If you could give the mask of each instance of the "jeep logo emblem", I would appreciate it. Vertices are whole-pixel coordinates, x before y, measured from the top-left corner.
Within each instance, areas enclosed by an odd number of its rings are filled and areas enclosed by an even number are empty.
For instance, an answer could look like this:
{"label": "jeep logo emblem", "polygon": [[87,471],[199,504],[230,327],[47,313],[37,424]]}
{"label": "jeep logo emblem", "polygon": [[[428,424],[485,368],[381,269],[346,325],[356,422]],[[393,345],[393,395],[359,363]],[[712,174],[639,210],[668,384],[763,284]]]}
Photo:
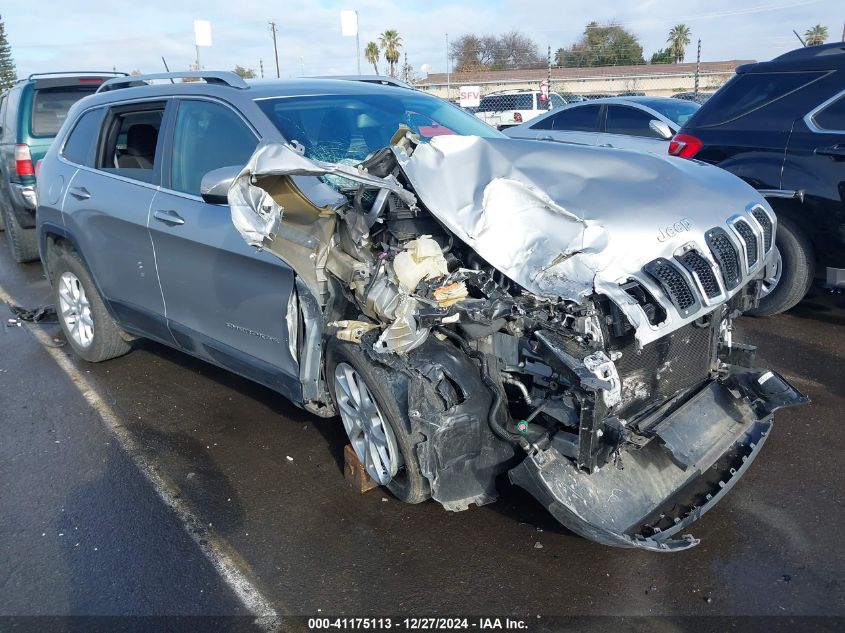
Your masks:
{"label": "jeep logo emblem", "polygon": [[682,218],[671,225],[661,228],[657,238],[659,242],[663,242],[670,238],[675,236],[685,231],[690,231],[692,227],[692,222],[687,218]]}

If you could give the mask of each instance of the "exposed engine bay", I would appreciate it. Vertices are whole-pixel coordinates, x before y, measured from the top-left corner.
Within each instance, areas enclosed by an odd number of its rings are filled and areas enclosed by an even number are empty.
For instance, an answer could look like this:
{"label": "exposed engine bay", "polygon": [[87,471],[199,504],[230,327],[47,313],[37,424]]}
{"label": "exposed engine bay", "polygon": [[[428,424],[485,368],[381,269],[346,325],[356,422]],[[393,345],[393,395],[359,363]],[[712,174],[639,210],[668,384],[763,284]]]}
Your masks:
{"label": "exposed engine bay", "polygon": [[[288,317],[306,408],[325,416],[335,412],[321,369],[325,346],[332,337],[362,347],[370,360],[407,380],[407,418],[412,432],[424,439],[414,448],[432,497],[451,511],[496,500],[496,478],[504,473],[543,503],[560,522],[578,534],[604,544],[664,551],[686,549],[698,541],[682,532],[725,494],[753,461],[771,429],[774,410],[807,400],[778,374],[753,368],[754,348],[732,342],[732,319],[757,303],[764,264],[773,253],[776,218],[763,199],[741,181],[714,168],[671,159],[503,139],[440,137],[423,144],[409,129],[400,129],[389,145],[355,166],[307,159],[295,145],[261,144],[228,193],[234,223],[248,243],[276,254],[296,271],[299,306]],[[648,193],[656,181],[696,203],[680,211]]]}

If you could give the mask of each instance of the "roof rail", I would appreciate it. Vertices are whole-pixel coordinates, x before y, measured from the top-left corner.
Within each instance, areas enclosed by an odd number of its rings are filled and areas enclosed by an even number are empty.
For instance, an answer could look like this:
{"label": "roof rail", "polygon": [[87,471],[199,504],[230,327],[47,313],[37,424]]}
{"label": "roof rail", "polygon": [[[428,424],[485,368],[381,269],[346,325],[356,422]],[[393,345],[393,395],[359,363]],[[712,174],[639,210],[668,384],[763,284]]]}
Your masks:
{"label": "roof rail", "polygon": [[382,75],[326,75],[322,76],[314,76],[306,78],[355,81],[400,87],[410,89],[415,89],[413,85],[393,77]]}
{"label": "roof rail", "polygon": [[114,71],[59,71],[55,72],[33,73],[27,77],[27,81],[37,77],[48,77],[62,75],[69,75],[73,76],[77,75],[96,76],[108,75],[121,76],[128,76],[128,74],[124,72]]}
{"label": "roof rail", "polygon": [[191,78],[201,79],[210,84],[224,85],[244,90],[250,86],[236,73],[228,71],[180,71],[178,72],[171,72],[129,76],[111,79],[101,85],[97,92],[104,92],[116,89],[145,85],[151,80],[170,79],[168,80]]}

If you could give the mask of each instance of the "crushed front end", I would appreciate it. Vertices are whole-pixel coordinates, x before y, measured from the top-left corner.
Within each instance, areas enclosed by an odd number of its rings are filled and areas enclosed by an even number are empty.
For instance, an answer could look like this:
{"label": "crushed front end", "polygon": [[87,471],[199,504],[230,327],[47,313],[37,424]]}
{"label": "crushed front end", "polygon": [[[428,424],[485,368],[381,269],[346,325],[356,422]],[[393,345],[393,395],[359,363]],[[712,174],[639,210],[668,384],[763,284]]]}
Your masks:
{"label": "crushed front end", "polygon": [[[452,511],[496,500],[496,477],[507,472],[511,480],[537,498],[562,524],[586,538],[609,545],[675,552],[698,543],[683,532],[733,486],[757,455],[770,431],[775,410],[807,400],[775,372],[754,369],[754,348],[731,341],[732,319],[757,303],[764,264],[773,255],[776,218],[762,198],[736,178],[709,167],[638,154],[498,139],[439,138],[426,145],[407,130],[400,130],[392,144],[355,166],[318,163],[289,146],[261,146],[230,192],[234,222],[246,239],[288,261],[300,277],[299,296],[315,316],[303,329],[360,344],[372,361],[408,378],[407,411],[412,433],[422,438],[415,451],[433,498]],[[320,343],[300,349],[300,364],[314,374]],[[315,175],[343,195],[334,197],[295,178]],[[331,407],[319,385],[307,407]],[[694,201],[679,213],[663,191]]]}

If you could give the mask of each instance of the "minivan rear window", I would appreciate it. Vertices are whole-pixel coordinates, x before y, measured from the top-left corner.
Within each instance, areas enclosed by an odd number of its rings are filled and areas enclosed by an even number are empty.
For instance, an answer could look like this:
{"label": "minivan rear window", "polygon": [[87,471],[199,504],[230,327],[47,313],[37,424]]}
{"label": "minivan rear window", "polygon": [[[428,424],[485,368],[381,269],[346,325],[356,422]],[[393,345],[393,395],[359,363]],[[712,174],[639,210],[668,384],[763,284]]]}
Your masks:
{"label": "minivan rear window", "polygon": [[67,115],[68,111],[73,104],[82,98],[95,92],[98,86],[68,86],[64,87],[46,88],[37,89],[34,94],[32,111],[31,128],[32,135],[38,137],[53,137],[57,134]]}
{"label": "minivan rear window", "polygon": [[806,86],[822,76],[824,72],[781,72],[777,73],[745,73],[736,75],[707,101],[691,120],[691,124],[702,127],[714,126],[729,122],[770,104],[789,94]]}

